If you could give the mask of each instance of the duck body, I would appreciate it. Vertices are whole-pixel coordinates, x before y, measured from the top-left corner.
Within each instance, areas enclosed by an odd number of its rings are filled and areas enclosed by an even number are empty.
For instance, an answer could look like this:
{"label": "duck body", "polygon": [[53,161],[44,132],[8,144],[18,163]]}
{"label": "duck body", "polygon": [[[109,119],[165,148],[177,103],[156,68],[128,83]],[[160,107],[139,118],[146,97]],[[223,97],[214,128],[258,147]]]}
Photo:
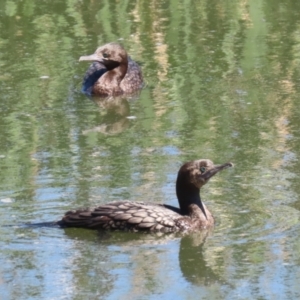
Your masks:
{"label": "duck body", "polygon": [[170,232],[187,231],[191,231],[213,225],[214,221],[213,217],[209,211],[205,207],[208,218],[207,220],[200,209],[196,204],[191,211],[193,211],[192,215],[183,216],[178,208],[166,205],[152,204],[141,202],[122,201],[120,202],[111,202],[101,206],[91,209],[84,209],[67,212],[62,220],[57,223],[63,227],[83,227],[91,229],[114,229],[133,231]]}
{"label": "duck body", "polygon": [[169,205],[161,204],[153,204],[142,202],[120,201],[112,202],[93,208],[81,209],[69,211],[63,217],[57,224],[62,227],[80,227],[92,229],[102,229],[139,231],[162,232],[190,232],[208,228],[214,225],[214,219],[212,215],[200,199],[199,189],[213,176],[218,172],[233,165],[229,162],[222,165],[214,165],[210,160],[204,159],[192,161],[185,164],[179,169],[176,185],[176,191],[180,207],[178,208]]}
{"label": "duck body", "polygon": [[130,57],[122,46],[116,43],[109,43],[98,48],[93,55],[85,56],[81,56],[79,61],[93,61],[93,62],[88,69],[84,77],[82,91],[90,95],[106,96],[115,96],[132,94],[140,90],[143,86],[143,78],[141,69],[137,63],[133,60]]}

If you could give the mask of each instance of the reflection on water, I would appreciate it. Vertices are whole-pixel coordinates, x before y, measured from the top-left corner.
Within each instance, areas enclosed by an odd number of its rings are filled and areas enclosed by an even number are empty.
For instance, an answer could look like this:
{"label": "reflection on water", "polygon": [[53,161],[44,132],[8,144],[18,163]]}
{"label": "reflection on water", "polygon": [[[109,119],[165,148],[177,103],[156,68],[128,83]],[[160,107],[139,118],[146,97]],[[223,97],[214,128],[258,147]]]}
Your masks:
{"label": "reflection on water", "polygon": [[[0,214],[0,289],[4,299],[70,299],[93,298],[118,299],[194,298],[221,299],[299,299],[299,201],[300,197],[299,174],[299,54],[300,2],[283,0],[241,1],[209,1],[165,2],[115,1],[45,2],[0,0],[0,89]],[[216,217],[217,227],[203,241],[192,236],[177,237],[129,236],[116,233],[100,238],[97,233],[80,230],[69,231],[56,228],[23,228],[15,224],[58,220],[69,209],[99,204],[119,199],[138,200],[177,205],[174,184],[178,168],[182,163],[197,158],[209,158],[216,162],[233,161],[235,168],[213,180],[203,191],[203,200]],[[91,100],[80,92],[85,66],[78,63],[78,57],[102,44],[113,41],[121,42],[136,61],[140,62],[147,85],[135,99]]]}
{"label": "reflection on water", "polygon": [[[97,233],[97,242],[101,248],[107,247],[106,251],[110,254],[106,257],[107,261],[104,264],[101,258],[102,254],[98,255],[101,262],[99,268],[108,272],[104,277],[109,278],[114,274],[121,278],[115,282],[111,295],[126,295],[129,297],[139,297],[140,289],[143,289],[145,293],[151,295],[152,292],[167,291],[174,279],[171,274],[175,269],[179,276],[184,278],[193,284],[200,285],[204,284],[209,285],[222,280],[207,264],[204,251],[202,249],[203,244],[210,232],[204,231],[190,235],[152,233],[154,234],[140,233],[108,232],[106,231]],[[71,239],[88,241],[91,239],[86,237],[82,230],[67,229],[66,233]],[[124,273],[132,273],[133,277],[127,279],[125,285],[124,278]],[[157,273],[159,268],[162,268],[161,275]],[[145,278],[145,282],[138,279]],[[107,271],[107,265],[111,268]]]}
{"label": "reflection on water", "polygon": [[98,105],[100,109],[100,114],[102,111],[102,123],[90,129],[83,130],[83,135],[86,135],[92,132],[98,132],[107,135],[111,135],[118,134],[122,132],[127,129],[130,124],[130,122],[128,118],[130,114],[130,109],[128,99],[122,97],[118,97],[98,98],[94,97],[93,100]]}
{"label": "reflection on water", "polygon": [[203,249],[205,236],[206,233],[201,232],[186,236],[181,239],[179,252],[179,256],[180,268],[183,275],[186,279],[193,284],[198,285],[207,285],[209,286],[218,282],[224,283],[224,279],[216,272],[211,268],[205,258],[205,253]]}

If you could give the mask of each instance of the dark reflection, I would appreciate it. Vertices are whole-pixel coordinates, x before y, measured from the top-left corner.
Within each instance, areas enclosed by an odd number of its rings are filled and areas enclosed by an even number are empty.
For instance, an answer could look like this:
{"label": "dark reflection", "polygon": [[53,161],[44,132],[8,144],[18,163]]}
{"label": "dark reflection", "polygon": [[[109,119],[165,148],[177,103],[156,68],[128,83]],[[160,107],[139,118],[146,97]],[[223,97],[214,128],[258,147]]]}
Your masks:
{"label": "dark reflection", "polygon": [[118,134],[122,132],[128,128],[130,123],[128,117],[130,113],[130,107],[128,99],[121,97],[109,97],[103,98],[97,97],[93,97],[92,100],[100,107],[101,111],[104,115],[99,125],[89,129],[83,131],[83,135],[89,134],[91,132],[99,132],[106,135],[111,135]]}
{"label": "dark reflection", "polygon": [[182,237],[182,234],[174,233],[165,234],[160,232],[147,233],[145,232],[136,232],[114,231],[105,230],[93,231],[87,229],[69,228],[64,229],[66,234],[72,238],[88,240],[92,237],[96,240],[102,245],[108,246],[113,245],[125,246],[128,245],[133,246],[145,245],[143,246],[152,245],[158,245],[164,242],[173,240]]}
{"label": "dark reflection", "polygon": [[[124,246],[128,244],[132,246],[144,245],[146,246],[149,244],[153,245],[157,244],[161,244],[162,241],[171,241],[177,239],[181,239],[181,245],[183,240],[188,240],[193,241],[184,247],[196,248],[194,253],[198,253],[197,252],[198,247],[202,245],[205,241],[207,236],[211,235],[211,231],[205,230],[192,234],[176,233],[148,232],[113,231],[107,230],[101,230],[97,231],[81,228],[63,228],[65,234],[72,239],[89,241],[93,240],[98,242],[102,245],[115,245]],[[188,248],[187,251],[191,251]]]}
{"label": "dark reflection", "polygon": [[95,235],[95,232],[88,230],[84,230],[76,228],[68,228],[64,229],[65,234],[70,238],[76,240],[81,240],[87,242],[93,242],[98,241],[98,237],[96,233]]}
{"label": "dark reflection", "polygon": [[213,271],[213,269],[207,265],[207,260],[205,256],[203,247],[206,239],[211,233],[207,231],[203,231],[192,234],[184,236],[181,240],[180,244],[179,255],[179,260],[180,266],[182,273],[186,280],[194,284],[199,285],[199,284],[208,286],[214,283],[219,282],[224,282],[223,278]]}
{"label": "dark reflection", "polygon": [[296,201],[289,205],[292,207],[298,210],[299,212],[300,210],[300,200],[296,200]]}
{"label": "dark reflection", "polygon": [[[223,277],[214,271],[207,263],[208,256],[206,257],[204,249],[206,238],[212,234],[212,230],[205,230],[186,235],[175,233],[170,234],[154,233],[138,233],[115,231],[90,231],[82,229],[69,228],[64,231],[72,239],[78,239],[86,241],[95,241],[103,246],[107,246],[116,245],[123,248],[127,246],[131,248],[143,246],[147,247],[152,246],[156,246],[164,244],[176,239],[180,239],[179,247],[178,251],[179,255],[178,256],[180,269],[184,278],[192,284],[209,286],[215,283],[227,284]],[[176,262],[171,262],[175,265],[176,265]]]}

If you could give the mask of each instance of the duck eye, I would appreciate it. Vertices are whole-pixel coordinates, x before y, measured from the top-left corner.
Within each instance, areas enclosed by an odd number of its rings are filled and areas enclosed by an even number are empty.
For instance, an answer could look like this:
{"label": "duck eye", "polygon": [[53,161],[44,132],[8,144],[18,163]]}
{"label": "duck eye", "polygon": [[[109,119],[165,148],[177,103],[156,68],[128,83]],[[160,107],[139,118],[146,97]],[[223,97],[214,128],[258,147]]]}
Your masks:
{"label": "duck eye", "polygon": [[204,167],[200,167],[201,174],[202,172],[203,174],[206,170],[206,168]]}
{"label": "duck eye", "polygon": [[108,58],[109,56],[110,55],[104,52],[103,55],[104,58]]}

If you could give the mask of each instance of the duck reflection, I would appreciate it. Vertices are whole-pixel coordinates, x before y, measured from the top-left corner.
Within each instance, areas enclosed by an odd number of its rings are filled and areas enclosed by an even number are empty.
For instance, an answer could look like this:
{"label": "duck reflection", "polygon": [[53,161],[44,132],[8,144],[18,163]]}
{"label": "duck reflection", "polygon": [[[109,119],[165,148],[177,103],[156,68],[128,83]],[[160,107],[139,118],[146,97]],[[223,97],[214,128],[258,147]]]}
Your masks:
{"label": "duck reflection", "polygon": [[[110,254],[110,263],[114,263],[114,256],[124,252],[127,256],[125,261],[134,267],[132,274],[133,277],[141,278],[150,277],[156,282],[161,282],[159,277],[162,269],[165,277],[173,277],[174,268],[177,264],[173,259],[171,253],[178,252],[178,264],[183,278],[194,285],[201,286],[209,286],[216,283],[226,284],[224,277],[216,272],[207,264],[208,258],[204,250],[205,240],[212,234],[211,230],[205,230],[186,235],[171,233],[173,234],[152,233],[152,234],[110,231],[91,231],[74,228],[66,228],[65,233],[72,238],[78,240],[85,239],[83,240],[97,241],[103,247],[107,247],[107,250]],[[141,274],[145,269],[148,275]],[[145,252],[147,257],[145,262]]]}
{"label": "duck reflection", "polygon": [[180,244],[179,255],[179,262],[181,271],[186,280],[196,285],[203,285],[208,286],[217,282],[225,283],[223,277],[218,274],[207,264],[207,260],[204,249],[205,242],[206,238],[212,233],[207,231],[208,232],[196,232],[192,234],[184,236],[181,240]]}
{"label": "duck reflection", "polygon": [[108,98],[93,97],[92,99],[101,109],[102,114],[103,118],[101,124],[92,128],[83,131],[83,134],[86,135],[92,132],[99,132],[106,135],[113,135],[118,134],[124,131],[129,127],[130,123],[129,117],[130,111],[129,99],[122,97],[106,97]]}

